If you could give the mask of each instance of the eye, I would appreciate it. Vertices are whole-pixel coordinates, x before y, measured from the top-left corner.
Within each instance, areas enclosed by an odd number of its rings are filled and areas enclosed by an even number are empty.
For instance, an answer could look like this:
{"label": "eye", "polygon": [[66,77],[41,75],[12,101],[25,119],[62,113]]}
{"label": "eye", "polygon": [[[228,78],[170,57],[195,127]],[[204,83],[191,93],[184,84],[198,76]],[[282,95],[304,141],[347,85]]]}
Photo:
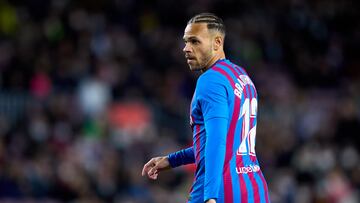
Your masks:
{"label": "eye", "polygon": [[199,39],[195,38],[192,38],[188,39],[184,39],[185,46],[188,42],[189,43],[192,45],[197,45],[201,43],[201,41]]}
{"label": "eye", "polygon": [[196,45],[200,43],[200,41],[196,39],[192,39],[191,38],[190,43]]}

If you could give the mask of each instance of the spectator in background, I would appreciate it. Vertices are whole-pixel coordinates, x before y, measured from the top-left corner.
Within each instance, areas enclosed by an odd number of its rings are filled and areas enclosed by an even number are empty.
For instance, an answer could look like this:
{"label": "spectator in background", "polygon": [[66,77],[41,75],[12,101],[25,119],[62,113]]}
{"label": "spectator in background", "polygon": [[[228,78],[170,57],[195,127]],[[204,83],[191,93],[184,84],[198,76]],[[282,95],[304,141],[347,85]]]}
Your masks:
{"label": "spectator in background", "polygon": [[[189,127],[179,124],[188,121],[188,108],[197,76],[184,69],[185,64],[179,51],[184,45],[179,34],[183,29],[183,22],[195,13],[209,10],[222,16],[226,24],[230,24],[225,49],[228,58],[245,67],[251,67],[248,72],[253,78],[259,93],[259,115],[258,120],[262,127],[257,129],[257,154],[269,185],[271,202],[359,202],[360,175],[358,133],[360,118],[360,96],[358,48],[359,44],[359,17],[358,6],[352,1],[338,1],[334,0],[265,2],[261,1],[182,1],[160,0],[152,2],[126,1],[16,1],[0,0],[0,201],[31,202],[146,202],[167,203],[170,198],[175,202],[185,202],[193,175],[192,167],[178,169],[163,173],[163,177],[154,184],[138,177],[138,172],[148,158],[189,146]],[[83,81],[95,79],[103,84],[108,93],[105,109],[98,111],[99,117],[89,118],[81,105],[79,90]],[[112,124],[110,112],[114,107],[136,104],[146,108],[139,121],[146,123],[145,132],[136,138],[116,122]],[[345,187],[348,192],[331,193]],[[333,187],[325,187],[329,182],[336,183]],[[324,159],[324,164],[313,160]]]}

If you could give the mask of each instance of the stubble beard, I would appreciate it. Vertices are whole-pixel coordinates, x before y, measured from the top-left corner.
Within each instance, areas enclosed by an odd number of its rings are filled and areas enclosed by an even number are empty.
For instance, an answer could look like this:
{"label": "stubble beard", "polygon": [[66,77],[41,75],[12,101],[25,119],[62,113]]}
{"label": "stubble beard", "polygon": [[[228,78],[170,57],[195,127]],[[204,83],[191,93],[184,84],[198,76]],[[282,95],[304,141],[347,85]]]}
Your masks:
{"label": "stubble beard", "polygon": [[192,66],[189,64],[188,64],[190,68],[191,71],[201,71],[209,67],[206,67],[211,59],[211,55],[209,51],[208,54],[203,56],[203,57],[200,58],[197,63],[193,66]]}

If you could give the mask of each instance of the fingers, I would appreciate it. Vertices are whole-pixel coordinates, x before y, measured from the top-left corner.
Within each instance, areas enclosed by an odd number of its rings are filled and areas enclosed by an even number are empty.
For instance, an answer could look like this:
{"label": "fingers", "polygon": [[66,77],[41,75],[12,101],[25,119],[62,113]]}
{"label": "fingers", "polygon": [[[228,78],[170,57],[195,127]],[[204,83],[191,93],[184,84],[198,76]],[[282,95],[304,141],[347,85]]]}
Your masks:
{"label": "fingers", "polygon": [[154,175],[150,177],[151,179],[156,180],[158,176],[158,173],[154,174]]}
{"label": "fingers", "polygon": [[148,177],[151,179],[156,180],[158,176],[158,172],[156,169],[154,172],[150,172],[149,170]]}
{"label": "fingers", "polygon": [[148,173],[148,172],[151,168],[151,167],[155,165],[155,160],[153,159],[152,158],[149,162],[144,165],[142,172],[142,176],[143,176]]}
{"label": "fingers", "polygon": [[156,165],[152,167],[151,168],[148,172],[148,176],[151,176],[157,173],[158,173],[158,168]]}
{"label": "fingers", "polygon": [[155,179],[153,180],[157,179],[158,173],[158,166],[156,162],[156,159],[154,158],[152,158],[149,162],[144,165],[142,172],[142,176],[148,175],[147,176],[151,179]]}
{"label": "fingers", "polygon": [[157,158],[152,158],[150,161],[145,164],[142,170],[142,176],[148,175],[148,178],[155,180],[157,179],[159,172],[161,169],[159,163],[160,163],[159,160],[161,159]]}

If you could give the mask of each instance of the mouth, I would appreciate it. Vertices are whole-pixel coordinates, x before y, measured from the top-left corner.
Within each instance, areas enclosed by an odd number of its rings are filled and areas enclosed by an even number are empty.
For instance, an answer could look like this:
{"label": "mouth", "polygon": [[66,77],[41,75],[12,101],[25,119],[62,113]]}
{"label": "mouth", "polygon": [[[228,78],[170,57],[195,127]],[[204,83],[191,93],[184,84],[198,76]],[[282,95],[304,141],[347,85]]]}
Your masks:
{"label": "mouth", "polygon": [[195,60],[195,57],[190,56],[186,56],[184,57],[188,60],[186,61],[189,62]]}

